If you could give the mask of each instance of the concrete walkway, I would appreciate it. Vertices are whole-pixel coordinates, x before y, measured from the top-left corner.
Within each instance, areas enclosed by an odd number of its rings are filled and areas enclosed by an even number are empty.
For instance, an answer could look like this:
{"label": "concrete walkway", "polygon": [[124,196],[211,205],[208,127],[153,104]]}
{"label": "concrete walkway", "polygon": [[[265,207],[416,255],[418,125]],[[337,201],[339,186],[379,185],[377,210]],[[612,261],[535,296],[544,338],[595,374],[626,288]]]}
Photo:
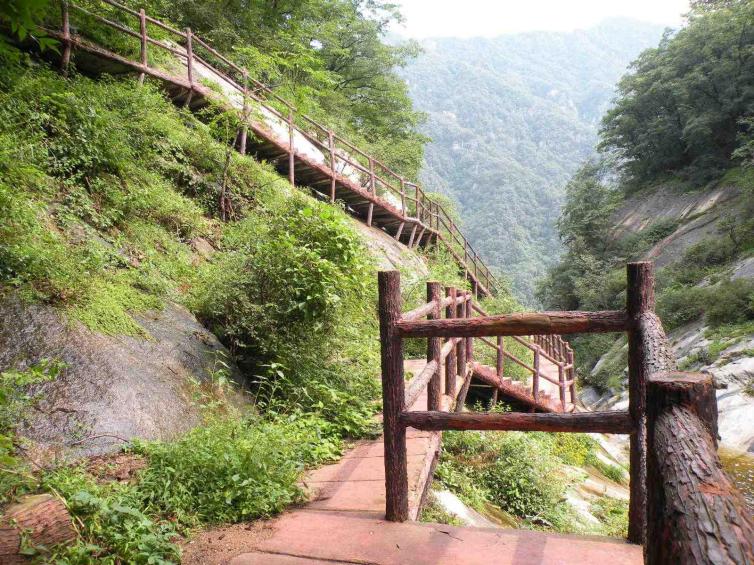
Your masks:
{"label": "concrete walkway", "polygon": [[[271,523],[271,534],[260,540],[253,549],[230,560],[231,565],[289,565],[345,563],[390,565],[541,564],[586,564],[635,565],[643,563],[642,548],[614,539],[552,534],[522,530],[473,528],[411,522],[393,523],[384,520],[385,502],[383,444],[381,440],[360,443],[335,464],[320,468],[309,474],[304,482],[310,493],[311,502],[304,507],[287,513]],[[434,463],[439,453],[440,435],[409,429],[407,434],[410,515],[415,519]],[[406,370],[418,375],[424,361],[407,361]],[[425,392],[410,409],[425,410],[427,401]],[[446,408],[450,406],[451,398],[443,397]]]}

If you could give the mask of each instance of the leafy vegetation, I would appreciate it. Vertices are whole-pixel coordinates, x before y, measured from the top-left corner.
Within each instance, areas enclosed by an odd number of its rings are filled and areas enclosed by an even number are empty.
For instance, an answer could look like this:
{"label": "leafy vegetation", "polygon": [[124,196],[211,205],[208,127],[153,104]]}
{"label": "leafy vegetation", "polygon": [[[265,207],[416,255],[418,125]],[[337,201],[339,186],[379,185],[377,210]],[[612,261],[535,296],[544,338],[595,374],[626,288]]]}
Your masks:
{"label": "leafy vegetation", "polygon": [[603,122],[602,147],[616,151],[621,156],[628,187],[639,187],[642,183],[655,180],[671,171],[697,183],[713,179],[727,169],[733,154],[752,134],[747,122],[753,98],[754,73],[752,67],[754,32],[750,25],[754,12],[751,2],[745,0],[704,7],[691,12],[688,25],[675,35],[667,34],[656,49],[648,49],[633,63],[631,72],[619,82],[617,103],[606,115]]}
{"label": "leafy vegetation", "polygon": [[627,525],[627,505],[608,499],[595,504],[605,505],[595,515],[602,523],[597,531],[582,523],[565,500],[566,490],[580,477],[568,471],[566,466],[582,467],[590,465],[621,484],[625,479],[623,469],[602,463],[596,456],[597,442],[586,435],[507,432],[445,432],[444,437],[444,453],[437,470],[437,480],[444,487],[452,491],[467,504],[481,512],[489,514],[491,510],[498,509],[496,513],[511,519],[520,527],[582,533],[606,533],[614,535]]}
{"label": "leafy vegetation", "polygon": [[[59,370],[54,363],[3,373],[0,391],[2,482],[3,502],[27,492],[48,491],[61,495],[75,515],[83,537],[70,548],[37,548],[39,558],[63,563],[176,562],[175,533],[208,522],[233,521],[269,516],[302,497],[296,482],[304,469],[338,456],[345,438],[372,434],[378,393],[374,278],[369,257],[344,212],[294,190],[268,166],[227,151],[226,126],[214,110],[199,118],[174,108],[154,86],[102,78],[97,81],[74,75],[68,79],[17,53],[4,59],[0,76],[0,297],[12,295],[56,307],[72,321],[104,334],[147,336],[132,315],[171,302],[183,303],[216,332],[242,369],[255,407],[248,414],[201,393],[208,421],[176,442],[139,444],[131,448],[149,463],[133,484],[99,484],[85,468],[64,467],[45,473],[29,468],[18,456],[24,445],[11,428],[21,410],[35,400],[28,386],[54,377]],[[219,205],[222,189],[232,207]],[[216,376],[219,386],[230,381],[225,374]]]}
{"label": "leafy vegetation", "polygon": [[[568,184],[566,202],[557,227],[567,251],[538,287],[538,297],[548,308],[593,310],[620,308],[625,302],[625,262],[642,258],[651,248],[682,227],[681,219],[659,215],[655,222],[631,234],[613,227],[614,212],[630,198],[637,199],[658,189],[682,191],[695,187],[699,192],[722,186],[735,186],[739,193],[713,231],[706,238],[686,246],[669,265],[658,272],[658,310],[668,331],[698,319],[713,327],[744,324],[753,319],[754,288],[750,279],[730,279],[731,264],[751,255],[754,246],[753,200],[754,188],[749,126],[754,76],[748,71],[754,38],[748,25],[752,17],[752,4],[748,2],[696,2],[687,26],[675,35],[665,35],[658,48],[645,51],[621,81],[615,107],[605,115],[601,134],[603,154],[599,160],[585,163]],[[582,379],[602,390],[620,388],[625,359],[610,338],[592,336],[573,339]],[[599,369],[592,370],[599,357],[609,352]],[[684,225],[696,218],[683,218]]]}

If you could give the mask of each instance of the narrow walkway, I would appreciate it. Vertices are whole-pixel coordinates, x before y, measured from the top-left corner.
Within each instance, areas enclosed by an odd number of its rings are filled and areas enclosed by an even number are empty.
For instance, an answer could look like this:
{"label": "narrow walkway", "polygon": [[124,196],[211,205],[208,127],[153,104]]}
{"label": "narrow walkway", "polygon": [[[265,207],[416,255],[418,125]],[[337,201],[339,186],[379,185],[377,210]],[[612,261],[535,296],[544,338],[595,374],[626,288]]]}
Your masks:
{"label": "narrow walkway", "polygon": [[[271,523],[271,534],[259,540],[252,551],[240,554],[229,562],[233,565],[296,565],[323,563],[347,563],[393,565],[541,564],[604,563],[609,561],[611,565],[636,565],[642,563],[642,548],[609,538],[562,535],[523,530],[470,528],[412,522],[396,523],[384,521],[385,493],[383,446],[381,439],[359,444],[338,463],[315,470],[304,481],[311,494],[311,502],[304,507],[285,514]],[[440,435],[408,429],[409,514],[415,519],[440,447]],[[406,370],[418,375],[425,361],[406,361]],[[426,410],[426,390],[410,409]],[[443,403],[450,404],[450,397],[444,396]]]}

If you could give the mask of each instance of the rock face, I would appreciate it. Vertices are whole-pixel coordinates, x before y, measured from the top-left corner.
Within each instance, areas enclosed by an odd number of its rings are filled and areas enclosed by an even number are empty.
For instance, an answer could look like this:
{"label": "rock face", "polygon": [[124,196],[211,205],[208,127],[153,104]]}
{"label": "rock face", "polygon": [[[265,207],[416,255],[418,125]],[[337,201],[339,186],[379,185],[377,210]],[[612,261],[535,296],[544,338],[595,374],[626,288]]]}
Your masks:
{"label": "rock face", "polygon": [[[722,351],[712,363],[701,361],[692,364],[691,369],[712,374],[718,387],[717,396],[719,417],[718,424],[721,445],[731,449],[754,453],[754,427],[750,418],[754,411],[754,396],[747,392],[754,381],[754,357],[750,353],[754,348],[754,337],[738,341]],[[704,336],[706,328],[699,321],[678,329],[669,335],[675,353],[680,362],[699,356],[712,342]]]}
{"label": "rock face", "polygon": [[359,233],[371,256],[380,270],[390,270],[394,269],[401,270],[406,282],[413,284],[421,278],[427,277],[429,273],[427,266],[420,255],[409,249],[382,230],[369,226],[358,220],[351,218],[351,225]]}
{"label": "rock face", "polygon": [[[148,338],[97,335],[76,323],[67,322],[52,306],[28,305],[15,298],[6,298],[0,304],[0,371],[12,368],[23,369],[45,358],[63,361],[67,366],[55,381],[41,384],[32,391],[39,399],[20,424],[18,433],[34,442],[33,455],[44,458],[55,455],[78,456],[100,454],[116,450],[125,438],[168,439],[188,430],[200,421],[200,408],[194,398],[200,384],[210,382],[220,359],[232,366],[226,351],[214,336],[205,330],[187,309],[170,303],[161,312],[151,312],[137,317],[137,321],[148,334]],[[238,370],[231,368],[232,377],[238,378]]]}
{"label": "rock face", "polygon": [[614,226],[613,237],[619,239],[629,234],[639,232],[660,221],[678,221],[678,226],[675,231],[657,243],[646,255],[645,259],[655,261],[657,267],[663,267],[680,257],[685,249],[707,237],[716,235],[719,220],[738,213],[740,192],[736,187],[723,184],[711,190],[682,192],[666,186],[655,189],[650,195],[643,192],[625,200],[613,218]]}

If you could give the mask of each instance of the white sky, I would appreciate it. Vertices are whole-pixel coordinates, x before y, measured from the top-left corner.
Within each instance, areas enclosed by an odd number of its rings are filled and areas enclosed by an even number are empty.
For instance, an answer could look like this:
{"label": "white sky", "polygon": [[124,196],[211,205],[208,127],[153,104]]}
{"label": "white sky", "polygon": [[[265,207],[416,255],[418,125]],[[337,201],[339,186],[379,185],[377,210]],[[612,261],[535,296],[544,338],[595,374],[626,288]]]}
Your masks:
{"label": "white sky", "polygon": [[607,18],[624,17],[675,27],[682,23],[682,14],[688,11],[689,1],[683,0],[394,0],[401,5],[406,20],[405,24],[394,29],[397,34],[413,38],[453,36],[457,37],[492,36],[515,32],[534,31],[565,31],[587,28]]}

